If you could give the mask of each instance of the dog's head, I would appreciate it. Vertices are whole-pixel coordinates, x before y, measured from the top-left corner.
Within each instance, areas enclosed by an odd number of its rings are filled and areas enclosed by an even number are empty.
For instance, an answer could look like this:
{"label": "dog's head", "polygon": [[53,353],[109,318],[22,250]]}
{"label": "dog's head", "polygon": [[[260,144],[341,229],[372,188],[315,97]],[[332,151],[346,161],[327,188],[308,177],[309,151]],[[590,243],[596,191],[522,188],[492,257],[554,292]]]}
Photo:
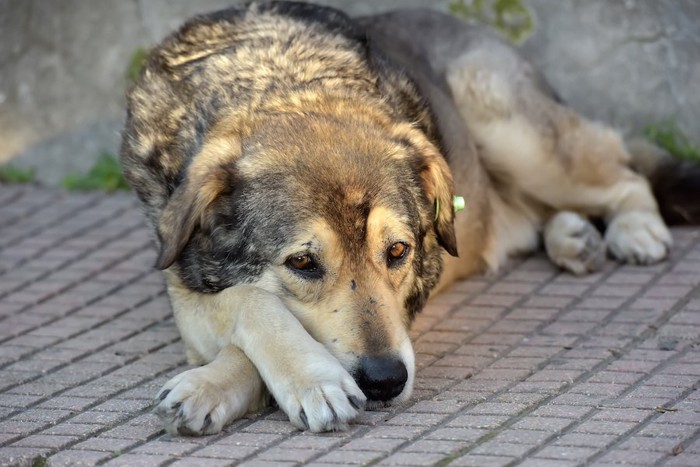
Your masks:
{"label": "dog's head", "polygon": [[353,376],[371,401],[405,400],[411,393],[414,371],[414,357],[407,331],[415,313],[421,310],[440,274],[442,248],[456,256],[452,201],[452,178],[442,155],[420,130],[409,124],[333,115],[288,113],[267,118],[257,130],[244,137],[220,124],[190,164],[184,182],[176,189],[162,215],[158,231],[162,245],[158,266],[165,269],[175,262],[184,283],[195,290],[212,293],[242,283],[251,283],[280,297],[306,329],[334,355]]}

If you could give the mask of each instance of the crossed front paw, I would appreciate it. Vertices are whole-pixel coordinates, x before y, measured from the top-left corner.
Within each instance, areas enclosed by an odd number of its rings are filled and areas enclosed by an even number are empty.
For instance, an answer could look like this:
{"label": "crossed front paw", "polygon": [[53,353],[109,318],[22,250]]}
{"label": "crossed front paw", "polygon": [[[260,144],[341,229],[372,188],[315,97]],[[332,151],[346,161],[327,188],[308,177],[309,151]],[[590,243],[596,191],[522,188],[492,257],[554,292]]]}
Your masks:
{"label": "crossed front paw", "polygon": [[206,367],[201,367],[186,371],[176,376],[166,383],[157,396],[154,411],[161,419],[167,432],[171,434],[177,434],[191,436],[198,436],[218,433],[228,423],[245,414],[248,410],[251,402],[245,393],[238,388],[230,386],[230,381],[226,378],[219,378]]}
{"label": "crossed front paw", "polygon": [[292,424],[300,429],[314,432],[335,431],[347,429],[349,422],[356,418],[364,407],[366,402],[366,397],[353,379],[340,365],[336,363],[337,367],[321,374],[304,374],[300,372],[276,388],[270,388],[280,406],[288,416]]}

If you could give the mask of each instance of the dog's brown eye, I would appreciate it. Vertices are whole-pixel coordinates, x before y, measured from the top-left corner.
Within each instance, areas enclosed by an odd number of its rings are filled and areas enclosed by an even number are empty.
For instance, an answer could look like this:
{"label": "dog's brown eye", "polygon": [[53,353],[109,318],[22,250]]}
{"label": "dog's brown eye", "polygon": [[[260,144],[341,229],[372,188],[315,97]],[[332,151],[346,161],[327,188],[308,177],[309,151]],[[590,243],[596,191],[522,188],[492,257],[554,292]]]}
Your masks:
{"label": "dog's brown eye", "polygon": [[298,255],[294,255],[287,258],[285,265],[293,272],[307,280],[318,280],[322,278],[324,274],[324,271],[314,256],[310,254],[302,254]]}
{"label": "dog's brown eye", "polygon": [[401,261],[406,255],[409,249],[409,247],[406,243],[402,242],[396,242],[389,247],[387,251],[387,258],[389,266],[393,266],[398,265]]}
{"label": "dog's brown eye", "polygon": [[298,255],[290,257],[287,261],[287,264],[294,269],[302,271],[308,271],[316,268],[315,263],[310,255]]}

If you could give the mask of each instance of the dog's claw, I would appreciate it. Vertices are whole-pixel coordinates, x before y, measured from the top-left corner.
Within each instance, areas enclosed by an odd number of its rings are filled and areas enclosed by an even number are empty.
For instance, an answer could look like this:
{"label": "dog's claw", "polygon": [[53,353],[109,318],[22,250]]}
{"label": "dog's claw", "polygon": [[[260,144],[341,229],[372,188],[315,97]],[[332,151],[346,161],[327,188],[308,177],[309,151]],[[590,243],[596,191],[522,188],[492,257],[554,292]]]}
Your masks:
{"label": "dog's claw", "polygon": [[310,428],[305,410],[303,409],[302,409],[299,414],[299,416],[306,430],[308,431]]}
{"label": "dog's claw", "polygon": [[167,397],[171,390],[169,389],[165,389],[167,390],[162,391],[158,397],[159,400],[161,401],[165,399]]}
{"label": "dog's claw", "polygon": [[204,420],[203,425],[200,431],[203,433],[205,432],[207,428],[211,425],[212,421],[211,413],[209,413],[205,416]]}
{"label": "dog's claw", "polygon": [[358,398],[355,396],[351,395],[347,397],[349,402],[355,410],[362,410],[364,406],[364,403]]}

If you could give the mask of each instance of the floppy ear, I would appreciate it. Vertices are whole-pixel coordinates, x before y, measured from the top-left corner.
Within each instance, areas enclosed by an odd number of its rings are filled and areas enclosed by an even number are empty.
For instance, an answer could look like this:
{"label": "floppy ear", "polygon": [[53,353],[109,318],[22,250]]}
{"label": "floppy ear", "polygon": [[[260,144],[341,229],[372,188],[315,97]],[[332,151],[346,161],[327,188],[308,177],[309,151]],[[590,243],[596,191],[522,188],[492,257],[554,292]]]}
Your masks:
{"label": "floppy ear", "polygon": [[424,153],[424,163],[420,172],[420,178],[425,193],[435,208],[433,216],[438,242],[450,255],[457,257],[458,255],[456,238],[454,226],[454,217],[453,196],[454,192],[451,172],[443,156],[434,148]]}
{"label": "floppy ear", "polygon": [[155,267],[162,270],[171,266],[187,244],[195,228],[202,224],[207,208],[225,191],[229,189],[232,182],[230,173],[226,168],[240,153],[240,144],[237,138],[216,138],[204,144],[199,154],[195,156],[187,170],[184,181],[177,187],[160,216],[157,231],[160,242],[160,251]]}

